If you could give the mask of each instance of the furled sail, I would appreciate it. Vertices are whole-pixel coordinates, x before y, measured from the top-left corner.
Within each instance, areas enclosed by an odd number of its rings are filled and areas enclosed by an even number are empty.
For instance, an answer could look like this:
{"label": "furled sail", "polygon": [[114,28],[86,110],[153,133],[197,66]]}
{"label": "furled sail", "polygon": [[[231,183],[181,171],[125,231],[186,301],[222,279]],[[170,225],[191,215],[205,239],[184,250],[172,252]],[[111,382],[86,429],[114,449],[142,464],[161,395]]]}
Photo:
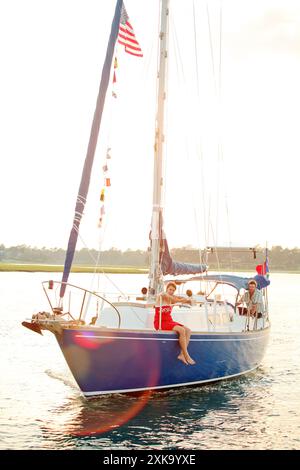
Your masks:
{"label": "furled sail", "polygon": [[[160,271],[163,276],[169,274],[174,276],[188,274],[197,274],[201,273],[206,272],[207,268],[207,264],[193,264],[174,261],[171,256],[169,249],[167,240],[163,228],[163,218],[162,211],[160,209],[158,219],[158,232],[160,247],[160,253],[159,257]],[[152,231],[149,235],[151,246],[152,244]]]}
{"label": "furled sail", "polygon": [[193,264],[178,262],[173,260],[170,254],[168,245],[167,241],[164,237],[162,240],[161,258],[160,262],[162,274],[165,275],[169,274],[174,276],[188,274],[196,274],[205,272],[207,269],[207,265],[203,264]]}
{"label": "furled sail", "polygon": [[93,120],[88,147],[80,184],[75,209],[75,214],[68,244],[60,293],[61,298],[64,296],[65,290],[72,264],[77,243],[79,228],[89,188],[91,174],[101,121],[105,100],[107,89],[109,84],[111,68],[115,46],[118,36],[122,9],[123,5],[123,0],[117,0],[116,6],[109,39],[105,60],[102,71],[100,86]]}

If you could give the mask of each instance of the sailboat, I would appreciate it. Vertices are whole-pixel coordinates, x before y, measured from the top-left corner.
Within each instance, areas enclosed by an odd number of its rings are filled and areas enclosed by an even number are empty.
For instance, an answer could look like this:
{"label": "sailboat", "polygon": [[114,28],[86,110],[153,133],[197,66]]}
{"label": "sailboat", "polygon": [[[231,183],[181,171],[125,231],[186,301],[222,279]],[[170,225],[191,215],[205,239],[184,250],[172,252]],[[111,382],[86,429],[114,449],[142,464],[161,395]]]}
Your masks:
{"label": "sailboat", "polygon": [[[261,364],[268,342],[270,330],[267,289],[270,282],[266,274],[267,258],[261,270],[254,277],[263,299],[263,311],[260,315],[250,316],[249,311],[237,306],[240,295],[247,290],[249,278],[226,273],[210,274],[206,263],[190,264],[174,261],[171,256],[164,230],[162,195],[163,191],[162,174],[164,154],[164,117],[166,82],[166,63],[168,55],[169,15],[169,0],[162,0],[160,12],[158,89],[154,155],[153,199],[150,240],[149,286],[142,295],[134,298],[127,296],[114,300],[102,293],[71,284],[68,280],[74,256],[79,229],[86,201],[106,94],[113,72],[115,47],[120,37],[120,28],[124,28],[123,43],[136,55],[141,55],[141,50],[136,40],[122,0],[117,0],[106,54],[88,148],[76,203],[74,220],[69,240],[62,280],[42,282],[42,286],[49,304],[49,311],[36,313],[30,321],[23,321],[24,326],[41,335],[44,330],[52,332],[83,395],[89,397],[106,394],[143,392],[151,390],[164,390],[179,387],[200,385],[240,376],[254,370]],[[172,313],[173,319],[189,327],[192,332],[188,351],[195,360],[195,365],[187,365],[177,359],[180,350],[177,335],[174,331],[155,330],[153,325],[155,300],[170,278],[175,281],[180,295],[187,296],[191,291],[196,293],[190,306],[183,303],[174,305]],[[255,257],[257,248],[249,248]]]}

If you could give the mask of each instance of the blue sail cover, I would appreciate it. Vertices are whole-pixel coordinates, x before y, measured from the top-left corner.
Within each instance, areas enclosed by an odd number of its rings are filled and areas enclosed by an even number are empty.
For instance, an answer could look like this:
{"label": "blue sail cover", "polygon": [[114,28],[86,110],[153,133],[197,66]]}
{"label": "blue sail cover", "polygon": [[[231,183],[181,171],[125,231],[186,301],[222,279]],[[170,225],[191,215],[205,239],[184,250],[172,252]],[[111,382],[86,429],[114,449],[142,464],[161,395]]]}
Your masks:
{"label": "blue sail cover", "polygon": [[105,59],[102,71],[101,79],[97,101],[92,125],[88,147],[80,184],[77,198],[73,223],[69,239],[66,256],[60,292],[60,298],[64,296],[65,290],[72,264],[77,243],[79,228],[89,188],[91,174],[101,121],[105,100],[107,89],[109,84],[111,67],[116,41],[118,36],[123,0],[117,0]]}
{"label": "blue sail cover", "polygon": [[174,276],[188,274],[196,274],[205,272],[207,269],[207,265],[203,264],[193,264],[178,262],[174,261],[171,257],[168,246],[167,239],[163,238],[161,258],[160,264],[163,275],[169,274]]}
{"label": "blue sail cover", "polygon": [[203,277],[188,279],[190,280],[213,281],[231,285],[238,290],[242,289],[240,288],[247,289],[248,287],[248,282],[253,279],[257,281],[257,287],[259,290],[266,287],[270,284],[270,280],[264,276],[260,275],[256,275],[252,277],[244,277],[228,274],[214,274],[210,275],[206,275]]}

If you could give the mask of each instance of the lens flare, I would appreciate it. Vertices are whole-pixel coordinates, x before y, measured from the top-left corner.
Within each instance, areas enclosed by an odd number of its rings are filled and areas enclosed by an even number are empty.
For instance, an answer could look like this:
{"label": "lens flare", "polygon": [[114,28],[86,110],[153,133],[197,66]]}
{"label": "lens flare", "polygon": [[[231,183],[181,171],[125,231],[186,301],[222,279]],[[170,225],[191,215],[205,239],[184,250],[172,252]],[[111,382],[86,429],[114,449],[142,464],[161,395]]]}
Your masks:
{"label": "lens flare", "polygon": [[80,335],[75,333],[73,338],[75,343],[81,347],[85,349],[97,349],[102,346],[113,341],[113,339],[109,338],[101,339],[101,343],[97,337],[95,337],[93,332],[85,332],[84,336],[80,334]]}
{"label": "lens flare", "polygon": [[151,357],[149,360],[149,351],[147,351],[150,342],[146,341],[142,342],[137,342],[133,350],[135,356],[128,365],[127,370],[123,369],[120,373],[124,374],[136,379],[135,372],[143,369],[144,373],[143,377],[144,383],[139,387],[148,389],[140,392],[134,392],[134,396],[122,395],[104,395],[100,398],[87,401],[83,407],[77,419],[79,430],[69,432],[75,436],[86,436],[102,434],[123,425],[138,415],[147,404],[152,394],[153,388],[158,384],[159,380],[161,365],[161,353],[157,342],[154,348],[152,341]]}
{"label": "lens flare", "polygon": [[[74,436],[83,436],[99,435],[120,427],[128,422],[140,413],[147,404],[153,392],[149,390],[144,392],[139,397],[123,397],[125,401],[122,404],[118,403],[119,407],[118,410],[112,411],[109,409],[98,409],[93,406],[92,407],[87,403],[82,409],[76,420],[78,424],[79,429],[74,431],[70,431],[70,434]],[[113,405],[116,398],[116,396],[110,396],[110,399]],[[93,401],[100,401],[94,399]]]}

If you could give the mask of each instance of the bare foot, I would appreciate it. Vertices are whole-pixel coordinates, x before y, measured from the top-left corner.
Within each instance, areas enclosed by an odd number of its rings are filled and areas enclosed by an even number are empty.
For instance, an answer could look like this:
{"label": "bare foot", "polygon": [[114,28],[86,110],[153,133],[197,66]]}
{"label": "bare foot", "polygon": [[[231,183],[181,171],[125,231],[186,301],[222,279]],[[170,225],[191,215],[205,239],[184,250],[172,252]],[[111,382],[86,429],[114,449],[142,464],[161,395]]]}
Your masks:
{"label": "bare foot", "polygon": [[189,356],[187,359],[188,364],[193,365],[197,363]]}
{"label": "bare foot", "polygon": [[181,354],[183,353],[179,354],[177,358],[183,362],[184,364],[188,365],[188,363],[183,354]]}

